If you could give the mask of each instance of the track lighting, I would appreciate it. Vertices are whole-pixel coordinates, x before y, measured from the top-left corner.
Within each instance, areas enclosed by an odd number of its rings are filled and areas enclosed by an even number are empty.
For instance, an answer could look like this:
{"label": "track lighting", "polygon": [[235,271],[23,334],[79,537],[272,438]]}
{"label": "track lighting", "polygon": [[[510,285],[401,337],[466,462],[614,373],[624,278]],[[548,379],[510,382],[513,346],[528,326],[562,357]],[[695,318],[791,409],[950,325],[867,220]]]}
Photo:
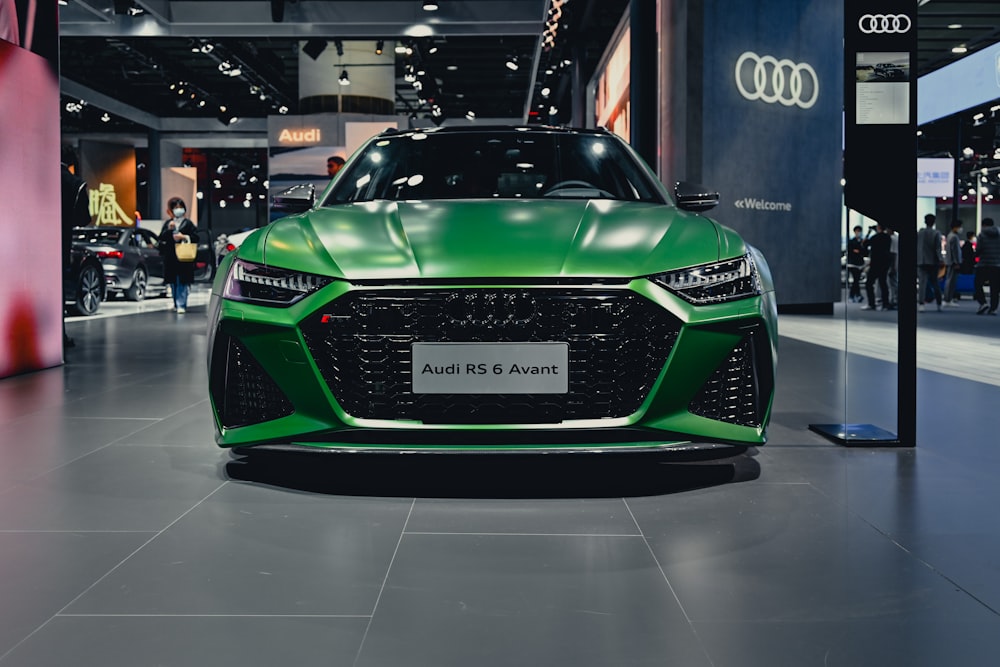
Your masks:
{"label": "track lighting", "polygon": [[439,3],[435,1],[431,0],[424,0],[422,6],[424,11],[437,11],[439,8]]}
{"label": "track lighting", "polygon": [[307,55],[315,61],[319,56],[327,47],[327,41],[324,39],[313,38],[306,41],[301,50]]}
{"label": "track lighting", "polygon": [[342,57],[344,54],[343,42],[337,38],[334,42],[338,57]]}
{"label": "track lighting", "polygon": [[505,65],[509,70],[513,71],[517,71],[519,68],[518,60],[516,56],[512,56],[507,59]]}
{"label": "track lighting", "polygon": [[341,86],[351,85],[349,79],[347,70],[343,69],[339,77],[338,82]]}
{"label": "track lighting", "polygon": [[375,52],[376,55],[382,55],[384,46],[384,41],[379,39],[376,43]]}

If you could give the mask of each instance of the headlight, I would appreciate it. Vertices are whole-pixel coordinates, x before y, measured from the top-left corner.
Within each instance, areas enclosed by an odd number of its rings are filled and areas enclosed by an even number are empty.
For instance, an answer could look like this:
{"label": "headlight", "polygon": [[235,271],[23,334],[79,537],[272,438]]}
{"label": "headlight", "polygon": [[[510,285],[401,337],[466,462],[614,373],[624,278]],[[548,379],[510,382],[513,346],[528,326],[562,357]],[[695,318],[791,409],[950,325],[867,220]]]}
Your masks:
{"label": "headlight", "polygon": [[333,282],[331,278],[252,263],[239,259],[234,259],[227,276],[223,296],[232,300],[270,306],[285,307],[290,306],[310,294]]}
{"label": "headlight", "polygon": [[756,296],[762,293],[761,283],[752,255],[748,253],[742,257],[715,263],[701,265],[650,276],[651,280],[693,304],[700,305],[720,303]]}

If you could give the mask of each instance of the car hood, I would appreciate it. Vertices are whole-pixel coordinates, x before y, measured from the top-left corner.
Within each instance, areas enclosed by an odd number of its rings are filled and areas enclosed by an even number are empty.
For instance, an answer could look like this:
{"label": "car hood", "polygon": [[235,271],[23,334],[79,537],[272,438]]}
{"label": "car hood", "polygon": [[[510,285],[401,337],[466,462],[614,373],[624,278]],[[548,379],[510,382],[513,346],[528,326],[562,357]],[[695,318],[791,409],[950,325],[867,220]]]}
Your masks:
{"label": "car hood", "polygon": [[243,244],[239,255],[250,261],[353,280],[381,280],[426,278],[615,277],[634,277],[712,261],[745,252],[738,236],[708,219],[668,205],[600,200],[461,201],[365,202],[318,209],[278,221]]}

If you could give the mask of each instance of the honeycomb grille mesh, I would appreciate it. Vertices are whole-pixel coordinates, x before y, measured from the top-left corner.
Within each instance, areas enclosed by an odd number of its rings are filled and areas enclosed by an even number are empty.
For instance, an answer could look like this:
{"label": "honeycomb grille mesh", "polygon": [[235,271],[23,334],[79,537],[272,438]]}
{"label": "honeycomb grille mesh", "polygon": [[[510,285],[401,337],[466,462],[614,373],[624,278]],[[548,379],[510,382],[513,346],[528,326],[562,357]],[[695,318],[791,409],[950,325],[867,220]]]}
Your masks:
{"label": "honeycomb grille mesh", "polygon": [[689,405],[689,411],[702,417],[739,425],[759,427],[763,420],[763,412],[760,402],[760,391],[754,355],[754,336],[750,335],[743,338],[722,363],[713,373]]}
{"label": "honeycomb grille mesh", "polygon": [[219,334],[226,353],[219,360],[219,371],[224,374],[223,382],[213,382],[220,390],[215,397],[222,425],[227,428],[232,428],[265,422],[292,414],[294,410],[292,403],[243,344],[234,337]]}
{"label": "honeycomb grille mesh", "polygon": [[[649,393],[676,340],[681,323],[658,305],[628,290],[586,289],[463,288],[451,289],[356,291],[332,301],[300,324],[307,346],[332,394],[347,413],[358,418],[417,421],[439,424],[557,423],[567,420],[625,417],[635,412]],[[567,394],[413,394],[411,382],[411,344],[417,342],[550,342],[569,343],[569,389]]]}

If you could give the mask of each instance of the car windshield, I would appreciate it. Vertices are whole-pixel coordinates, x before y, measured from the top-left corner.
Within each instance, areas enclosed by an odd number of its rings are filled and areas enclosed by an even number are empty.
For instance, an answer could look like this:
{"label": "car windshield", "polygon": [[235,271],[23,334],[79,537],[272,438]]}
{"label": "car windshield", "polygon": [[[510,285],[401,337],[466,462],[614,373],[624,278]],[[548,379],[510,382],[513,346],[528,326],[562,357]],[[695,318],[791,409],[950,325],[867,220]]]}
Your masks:
{"label": "car windshield", "polygon": [[73,230],[73,241],[77,243],[114,245],[123,241],[127,230],[123,229],[105,228],[77,228]]}
{"label": "car windshield", "polygon": [[606,135],[509,130],[474,132],[409,132],[381,137],[370,143],[339,176],[323,202],[324,206],[363,201],[389,200],[520,198],[528,199],[545,198],[608,199],[664,203],[660,191],[642,167],[616,138]]}

